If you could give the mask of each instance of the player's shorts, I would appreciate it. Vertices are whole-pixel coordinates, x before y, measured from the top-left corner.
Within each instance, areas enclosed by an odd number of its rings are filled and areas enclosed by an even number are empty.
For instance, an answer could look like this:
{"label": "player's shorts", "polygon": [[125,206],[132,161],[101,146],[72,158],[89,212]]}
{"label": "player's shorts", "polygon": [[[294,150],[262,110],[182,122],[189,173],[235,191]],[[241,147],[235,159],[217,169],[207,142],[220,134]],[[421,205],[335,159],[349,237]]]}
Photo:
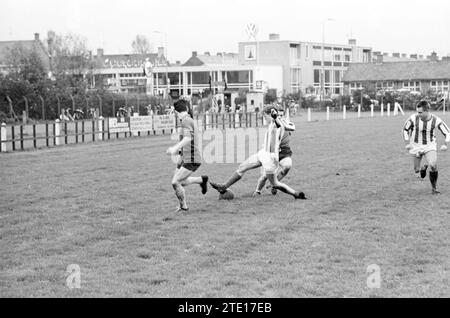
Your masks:
{"label": "player's shorts", "polygon": [[431,151],[437,151],[437,144],[438,143],[434,142],[426,145],[420,145],[415,143],[411,143],[412,148],[409,151],[410,154],[416,157],[419,157]]}
{"label": "player's shorts", "polygon": [[187,163],[183,161],[181,161],[181,162],[178,166],[177,164],[177,168],[183,167],[190,171],[195,172],[201,165],[201,163]]}
{"label": "player's shorts", "polygon": [[274,154],[272,154],[264,150],[260,150],[257,155],[258,159],[261,163],[264,170],[267,174],[274,174],[278,168],[278,164],[277,160],[274,156]]}

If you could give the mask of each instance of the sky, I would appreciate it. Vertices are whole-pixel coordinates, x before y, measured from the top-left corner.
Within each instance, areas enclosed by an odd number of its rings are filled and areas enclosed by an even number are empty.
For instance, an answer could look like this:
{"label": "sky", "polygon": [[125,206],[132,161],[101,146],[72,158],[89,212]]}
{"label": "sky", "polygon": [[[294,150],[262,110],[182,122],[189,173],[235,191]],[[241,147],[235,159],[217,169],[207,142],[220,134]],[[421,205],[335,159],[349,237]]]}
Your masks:
{"label": "sky", "polygon": [[46,39],[48,30],[52,30],[59,34],[74,33],[85,37],[89,48],[95,53],[98,48],[103,48],[105,54],[123,54],[132,52],[131,43],[138,34],[147,37],[156,51],[159,46],[167,47],[167,55],[171,62],[179,61],[184,62],[196,51],[201,54],[207,50],[213,54],[220,52],[238,52],[238,42],[248,40],[246,27],[250,22],[258,27],[257,40],[267,40],[270,33],[279,33],[282,40],[322,42],[322,34],[326,43],[347,44],[349,38],[355,38],[358,45],[371,47],[374,51],[429,55],[433,50],[440,56],[450,55],[450,0],[299,0],[0,0],[0,41],[29,40],[34,38],[34,33],[40,33],[40,39]]}

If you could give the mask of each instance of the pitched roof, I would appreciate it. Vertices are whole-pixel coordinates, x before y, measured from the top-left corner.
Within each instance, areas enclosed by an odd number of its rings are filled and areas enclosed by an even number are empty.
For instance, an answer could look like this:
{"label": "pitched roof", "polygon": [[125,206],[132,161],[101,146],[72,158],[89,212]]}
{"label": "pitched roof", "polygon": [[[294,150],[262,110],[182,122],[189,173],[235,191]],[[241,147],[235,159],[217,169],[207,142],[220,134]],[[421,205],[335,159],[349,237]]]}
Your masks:
{"label": "pitched roof", "polygon": [[42,52],[46,52],[41,42],[40,41],[32,40],[27,40],[23,41],[0,41],[0,64],[5,61],[7,55],[8,55],[9,51],[15,47],[20,46],[27,50],[31,50],[36,49],[42,53]]}
{"label": "pitched roof", "polygon": [[222,55],[201,55],[193,56],[186,61],[183,65],[184,66],[190,66],[213,65],[238,65],[239,60],[238,58],[238,54],[234,53],[226,53],[221,56]]}
{"label": "pitched roof", "polygon": [[450,61],[416,61],[414,62],[399,62],[377,63],[350,63],[348,70],[344,73],[343,82],[368,81],[386,81],[421,80],[450,79]]}

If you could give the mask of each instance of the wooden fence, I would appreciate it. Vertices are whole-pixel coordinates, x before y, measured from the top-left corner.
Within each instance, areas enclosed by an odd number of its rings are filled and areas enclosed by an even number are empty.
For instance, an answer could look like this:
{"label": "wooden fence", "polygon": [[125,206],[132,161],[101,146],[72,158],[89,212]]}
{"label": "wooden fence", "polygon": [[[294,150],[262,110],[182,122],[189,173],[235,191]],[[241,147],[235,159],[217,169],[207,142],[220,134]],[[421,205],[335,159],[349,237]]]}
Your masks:
{"label": "wooden fence", "polygon": [[[0,152],[14,151],[47,147],[54,147],[62,145],[84,143],[108,140],[145,136],[171,134],[174,129],[166,130],[155,130],[141,131],[134,133],[129,131],[125,132],[110,132],[108,118],[104,118],[100,117],[99,119],[80,120],[72,121],[47,121],[39,123],[29,124],[15,124],[7,125],[2,122],[0,132]],[[256,113],[220,113],[202,114],[193,116],[199,130],[256,127],[264,125],[264,119],[262,113]],[[175,122],[175,128],[178,128],[178,119]]]}

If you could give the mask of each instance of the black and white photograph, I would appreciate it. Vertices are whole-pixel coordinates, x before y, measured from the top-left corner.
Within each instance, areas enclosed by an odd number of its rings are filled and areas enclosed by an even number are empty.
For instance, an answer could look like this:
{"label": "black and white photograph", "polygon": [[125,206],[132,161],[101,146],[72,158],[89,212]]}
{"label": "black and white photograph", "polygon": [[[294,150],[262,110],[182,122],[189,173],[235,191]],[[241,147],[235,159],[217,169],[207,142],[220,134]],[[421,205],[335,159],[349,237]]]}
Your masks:
{"label": "black and white photograph", "polygon": [[195,313],[206,317],[226,313],[281,314],[275,300],[324,298],[450,298],[450,58],[450,2],[446,0],[318,0],[314,1],[270,0],[0,0],[0,52],[0,298],[122,298],[173,299],[166,313]]}

